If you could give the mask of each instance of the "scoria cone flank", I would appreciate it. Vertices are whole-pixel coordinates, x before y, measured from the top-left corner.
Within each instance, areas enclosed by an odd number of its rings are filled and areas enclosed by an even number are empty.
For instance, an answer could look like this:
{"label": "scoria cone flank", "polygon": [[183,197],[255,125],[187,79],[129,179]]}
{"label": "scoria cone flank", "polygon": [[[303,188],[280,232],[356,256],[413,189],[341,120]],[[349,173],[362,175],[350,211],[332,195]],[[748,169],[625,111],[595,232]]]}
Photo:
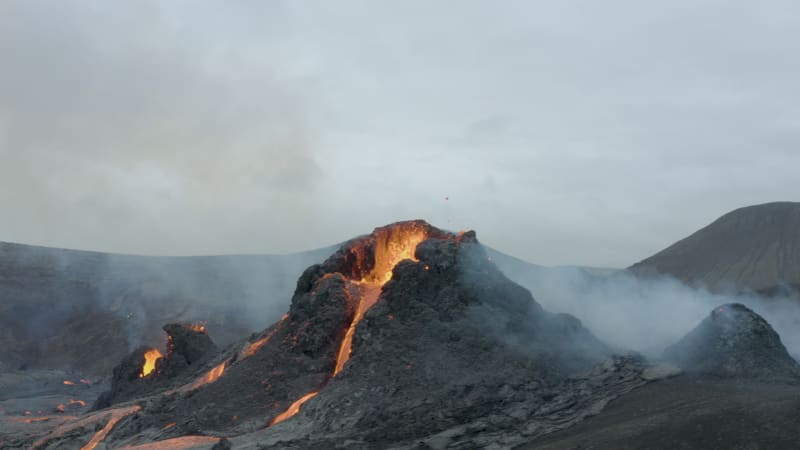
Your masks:
{"label": "scoria cone flank", "polygon": [[775,202],[741,208],[724,215],[709,225],[652,256],[633,265],[630,269],[639,274],[664,274],[673,276],[689,285],[706,287],[715,290],[773,290],[782,285],[800,286],[800,202]]}
{"label": "scoria cone flank", "polygon": [[[646,363],[635,356],[615,356],[572,316],[545,312],[525,289],[507,279],[490,260],[472,232],[451,234],[421,221],[395,223],[348,242],[324,262],[307,268],[298,281],[289,312],[282,320],[246,341],[206,358],[201,367],[184,366],[180,372],[161,370],[174,364],[158,364],[153,374],[141,377],[133,373],[118,382],[118,391],[137,394],[82,420],[88,425],[65,424],[48,435],[36,437],[36,446],[85,445],[93,439],[113,447],[158,442],[162,445],[211,447],[223,438],[237,448],[444,448],[509,447],[565,427],[599,411],[609,400],[646,382],[641,375]],[[23,439],[14,445],[25,446],[32,442]],[[101,438],[93,429],[103,425]]]}

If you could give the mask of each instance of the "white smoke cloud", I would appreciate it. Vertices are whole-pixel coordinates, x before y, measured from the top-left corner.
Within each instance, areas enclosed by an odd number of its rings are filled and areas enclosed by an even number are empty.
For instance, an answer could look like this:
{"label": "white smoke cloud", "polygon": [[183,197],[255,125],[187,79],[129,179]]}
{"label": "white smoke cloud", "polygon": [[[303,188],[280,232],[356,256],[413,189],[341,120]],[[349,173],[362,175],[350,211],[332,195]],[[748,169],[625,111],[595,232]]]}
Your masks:
{"label": "white smoke cloud", "polygon": [[722,304],[736,302],[744,304],[765,318],[779,334],[788,351],[796,357],[800,356],[800,301],[789,298],[765,298],[752,294],[720,294],[689,287],[670,277],[642,279],[622,271],[609,276],[592,275],[579,268],[560,268],[532,270],[526,273],[517,272],[509,274],[510,278],[528,288],[540,304],[549,311],[569,313],[577,317],[600,339],[615,347],[641,352],[649,356],[658,356],[664,348],[676,342],[708,316],[712,309]]}

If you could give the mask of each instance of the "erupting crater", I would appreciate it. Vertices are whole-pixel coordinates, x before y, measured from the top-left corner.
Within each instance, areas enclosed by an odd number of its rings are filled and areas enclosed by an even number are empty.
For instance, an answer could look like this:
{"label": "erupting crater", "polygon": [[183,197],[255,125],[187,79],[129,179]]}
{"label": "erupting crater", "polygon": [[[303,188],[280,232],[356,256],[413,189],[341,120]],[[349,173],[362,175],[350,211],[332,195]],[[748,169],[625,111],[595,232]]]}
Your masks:
{"label": "erupting crater", "polygon": [[339,374],[350,357],[352,350],[352,339],[356,327],[366,312],[377,302],[384,284],[391,280],[394,267],[401,261],[407,259],[417,261],[414,255],[417,245],[428,237],[428,228],[417,222],[404,222],[395,225],[377,229],[371,236],[375,240],[369,243],[365,242],[352,246],[351,251],[355,253],[359,269],[363,268],[366,261],[372,260],[372,267],[359,280],[349,279],[353,286],[350,297],[353,301],[354,315],[341,344],[337,357],[333,377]]}
{"label": "erupting crater", "polygon": [[[340,343],[331,377],[336,377],[344,368],[351,356],[353,337],[357,327],[367,311],[377,303],[384,285],[391,280],[395,266],[403,260],[419,261],[414,257],[417,246],[430,237],[456,239],[457,236],[437,229],[422,221],[406,221],[375,229],[370,235],[352,241],[344,246],[343,263],[338,272],[346,279],[345,295],[348,300],[348,307],[352,315]],[[288,409],[274,418],[269,425],[279,423],[297,414],[303,404],[319,393],[315,390],[304,395],[290,405]],[[325,276],[331,275],[330,271]]]}
{"label": "erupting crater", "polygon": [[[588,368],[609,350],[582,327],[576,318],[545,312],[525,289],[507,279],[492,262],[472,231],[456,234],[437,229],[422,220],[394,223],[347,242],[321,263],[309,265],[298,279],[289,310],[279,321],[237,345],[219,350],[201,326],[170,324],[163,326],[168,338],[166,356],[152,355],[150,376],[140,377],[148,347],[139,348],[115,369],[111,389],[95,402],[95,409],[118,405],[101,435],[82,429],[73,442],[122,446],[149,442],[153,449],[201,441],[206,446],[222,438],[196,435],[221,432],[236,445],[249,449],[267,441],[290,448],[386,448],[401,441],[416,447],[418,440],[451,429],[487,429],[486,417],[503,418],[495,427],[520,443],[531,437],[517,430],[539,433],[552,417],[546,413],[538,423],[529,421],[548,409],[546,403],[574,405],[556,428],[568,425],[618,393],[642,384],[639,362],[623,357],[601,367],[589,378],[563,379],[564,374]],[[462,448],[482,448],[495,441],[498,435],[471,436],[453,437]],[[565,393],[554,400],[539,394],[545,388]],[[587,387],[606,385],[600,395]],[[292,424],[272,427],[290,419]]]}

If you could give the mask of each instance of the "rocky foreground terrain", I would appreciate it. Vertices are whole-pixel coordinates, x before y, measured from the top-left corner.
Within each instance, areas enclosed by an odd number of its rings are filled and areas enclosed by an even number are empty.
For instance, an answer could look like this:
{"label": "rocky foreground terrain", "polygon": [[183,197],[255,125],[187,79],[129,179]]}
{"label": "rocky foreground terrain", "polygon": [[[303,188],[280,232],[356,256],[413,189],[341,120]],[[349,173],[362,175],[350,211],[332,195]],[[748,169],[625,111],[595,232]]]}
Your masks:
{"label": "rocky foreground terrain", "polygon": [[[390,448],[421,449],[526,448],[778,448],[800,435],[798,367],[768,322],[740,304],[721,305],[684,338],[667,349],[657,362],[632,354],[620,354],[597,339],[573,316],[546,312],[526,290],[504,276],[472,232],[453,234],[416,221],[393,224],[348,242],[325,261],[308,267],[298,279],[289,309],[281,319],[247,339],[223,346],[213,343],[211,330],[185,322],[163,326],[168,340],[159,359],[151,358],[154,348],[140,347],[118,362],[110,384],[86,384],[92,405],[66,413],[54,412],[42,420],[14,413],[0,416],[0,442],[3,448],[241,448],[245,449]],[[748,442],[765,443],[759,447],[747,447]]]}

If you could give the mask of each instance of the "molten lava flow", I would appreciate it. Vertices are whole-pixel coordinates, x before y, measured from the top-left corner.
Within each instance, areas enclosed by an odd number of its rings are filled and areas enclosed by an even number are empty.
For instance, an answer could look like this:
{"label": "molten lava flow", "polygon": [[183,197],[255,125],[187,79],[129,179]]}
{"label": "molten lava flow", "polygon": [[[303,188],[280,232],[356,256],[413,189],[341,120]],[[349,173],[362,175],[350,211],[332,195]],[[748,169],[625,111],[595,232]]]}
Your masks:
{"label": "molten lava flow", "polygon": [[93,450],[98,444],[104,440],[119,420],[141,409],[139,405],[121,409],[112,410],[108,421],[102,429],[98,431],[86,445],[80,448],[82,450]]}
{"label": "molten lava flow", "polygon": [[251,356],[255,354],[259,349],[269,342],[272,337],[280,330],[281,326],[285,321],[288,317],[288,314],[284,314],[284,315],[275,327],[264,337],[254,342],[247,344],[240,352],[238,356],[240,360]]}
{"label": "molten lava flow", "polygon": [[201,385],[212,383],[216,381],[221,377],[224,372],[226,365],[228,361],[227,360],[211,369],[205,376],[201,378],[202,382]]}
{"label": "molten lava flow", "polygon": [[339,349],[333,374],[335,376],[342,370],[346,362],[348,361],[352,351],[352,339],[357,325],[363,317],[364,313],[376,303],[381,291],[382,284],[357,282],[356,288],[359,292],[358,299],[358,305],[352,321],[343,339]]}
{"label": "molten lava flow", "polygon": [[85,401],[82,400],[70,399],[68,404],[71,405],[76,404],[80,406],[80,407],[84,407],[87,405]]}
{"label": "molten lava flow", "polygon": [[106,438],[118,421],[129,415],[141,410],[140,406],[136,405],[134,406],[105,410],[59,426],[49,434],[34,441],[30,448],[33,449],[44,447],[52,440],[60,438],[77,430],[84,429],[93,429],[97,430],[102,420],[107,419],[105,425],[96,432],[88,443],[81,448],[81,450],[92,450],[101,442]]}
{"label": "molten lava flow", "polygon": [[183,393],[195,390],[203,386],[217,381],[223,374],[227,365],[231,361],[228,359],[211,369],[203,375],[190,383],[182,386],[176,389],[171,389],[165,393],[170,394],[177,392]]}
{"label": "molten lava flow", "polygon": [[201,446],[208,447],[213,445],[220,441],[221,438],[209,436],[184,436],[182,437],[174,438],[150,443],[121,447],[121,450],[180,450],[196,448]]}
{"label": "molten lava flow", "polygon": [[346,333],[339,350],[333,375],[335,376],[341,371],[351,355],[352,349],[352,340],[356,327],[366,312],[377,302],[383,285],[391,279],[394,267],[402,260],[409,259],[416,261],[414,255],[417,245],[428,238],[424,228],[412,223],[404,226],[399,226],[382,229],[377,231],[374,253],[374,265],[371,271],[355,282],[358,293],[358,301],[353,319]]}
{"label": "molten lava flow", "polygon": [[157,360],[163,357],[162,353],[157,349],[151,349],[144,354],[145,361],[143,366],[142,371],[139,376],[141,378],[147,376],[154,371],[156,364]]}
{"label": "molten lava flow", "polygon": [[[354,308],[353,317],[341,342],[332,376],[339,374],[351,356],[353,335],[358,324],[369,309],[378,301],[383,285],[392,278],[394,266],[406,259],[417,261],[415,257],[416,247],[429,236],[426,228],[417,223],[411,222],[378,229],[373,234],[374,242],[365,239],[351,249],[355,257],[357,270],[363,268],[368,260],[372,262],[372,268],[358,280],[349,279],[348,298]],[[304,403],[318,394],[316,390],[305,395],[290,405],[288,409],[273,419],[270,425],[279,423],[297,414]],[[372,260],[367,252],[371,247],[374,252]]]}
{"label": "molten lava flow", "polygon": [[318,394],[316,390],[305,395],[290,405],[288,409],[274,418],[270,423],[270,425],[274,425],[283,421],[295,415],[299,412],[301,406],[306,402]]}
{"label": "molten lava flow", "polygon": [[65,385],[74,385],[75,383],[71,381],[68,380],[64,380],[63,383]]}

